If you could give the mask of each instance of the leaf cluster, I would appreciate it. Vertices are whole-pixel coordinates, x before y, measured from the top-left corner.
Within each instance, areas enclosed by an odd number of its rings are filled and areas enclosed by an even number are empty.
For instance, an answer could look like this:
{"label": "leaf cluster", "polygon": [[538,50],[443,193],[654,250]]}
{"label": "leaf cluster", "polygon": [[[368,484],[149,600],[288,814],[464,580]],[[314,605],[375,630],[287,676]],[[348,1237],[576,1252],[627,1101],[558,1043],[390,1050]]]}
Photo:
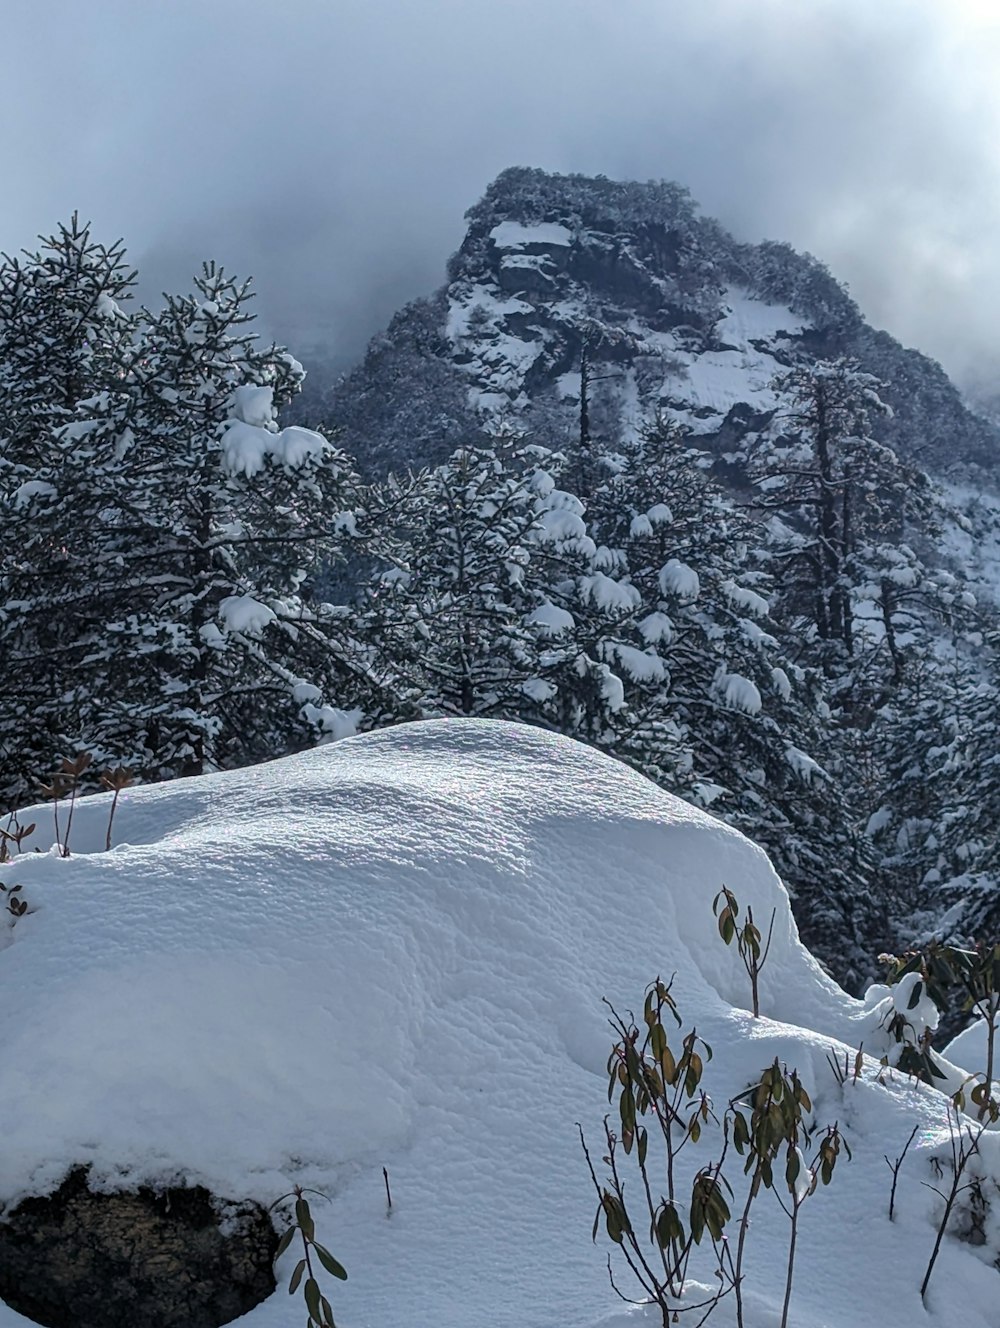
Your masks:
{"label": "leaf cluster", "polygon": [[276,1261],[286,1252],[297,1235],[302,1239],[303,1254],[292,1272],[289,1284],[289,1294],[294,1294],[301,1286],[308,1313],[306,1328],[336,1328],[330,1302],[322,1291],[315,1275],[313,1256],[327,1273],[339,1280],[346,1281],[348,1275],[342,1264],[316,1238],[315,1225],[306,1191],[297,1185],[291,1193],[282,1197],[278,1203],[294,1197],[293,1220],[280,1239],[275,1256]]}
{"label": "leaf cluster", "polygon": [[[851,1152],[837,1125],[828,1126],[816,1139],[810,1096],[798,1075],[775,1060],[747,1090],[731,1101],[720,1122],[702,1082],[713,1051],[693,1027],[676,1038],[683,1024],[669,984],[658,978],[647,991],[641,1023],[623,1018],[609,1005],[615,1038],[608,1061],[608,1101],[617,1101],[619,1125],[605,1117],[605,1178],[598,1178],[581,1128],[581,1142],[599,1201],[591,1234],[595,1241],[601,1225],[648,1297],[661,1308],[665,1325],[686,1309],[704,1309],[706,1318],[724,1296],[735,1291],[738,1322],[742,1325],[743,1262],[750,1206],[763,1188],[773,1190],[792,1223],[786,1296],[790,1293],[795,1227],[800,1206],[818,1185],[830,1184],[839,1156]],[[693,1252],[707,1240],[714,1251],[717,1292],[696,1306],[680,1305]],[[749,1182],[735,1257],[726,1232],[733,1220],[733,1189],[723,1170],[731,1144],[743,1159]],[[718,1152],[694,1173],[688,1197],[681,1193],[676,1161],[689,1145],[697,1145],[711,1122]],[[626,1172],[621,1155],[632,1159],[639,1178],[640,1201],[648,1217],[648,1241],[637,1232],[634,1198],[626,1198]],[[814,1143],[812,1160],[806,1163],[804,1150]],[[619,1292],[609,1259],[612,1286]],[[784,1173],[777,1168],[784,1149]]]}
{"label": "leaf cluster", "polygon": [[769,955],[776,915],[776,910],[772,910],[766,941],[763,940],[761,932],[754,920],[752,908],[748,907],[745,920],[740,923],[740,906],[733,892],[724,885],[713,901],[713,911],[717,917],[719,934],[727,947],[736,941],[739,954],[751,982],[752,1008],[755,1017],[759,1017],[759,977]]}

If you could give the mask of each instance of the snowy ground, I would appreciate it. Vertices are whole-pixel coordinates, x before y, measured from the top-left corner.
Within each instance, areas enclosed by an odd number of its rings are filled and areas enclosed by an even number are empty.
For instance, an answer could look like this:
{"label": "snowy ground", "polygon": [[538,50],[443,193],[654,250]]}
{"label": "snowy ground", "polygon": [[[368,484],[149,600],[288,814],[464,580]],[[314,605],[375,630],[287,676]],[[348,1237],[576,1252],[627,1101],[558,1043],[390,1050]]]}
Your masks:
{"label": "snowy ground", "polygon": [[[608,1287],[603,1239],[590,1243],[594,1202],[574,1123],[596,1142],[607,1105],[605,1064],[611,1040],[600,998],[640,1010],[647,982],[671,974],[682,1014],[716,1049],[705,1082],[720,1105],[778,1056],[802,1075],[821,1123],[838,1119],[855,1155],[804,1207],[791,1322],[798,1328],[996,1325],[1000,1220],[988,1214],[985,1246],[947,1238],[925,1310],[918,1289],[935,1236],[930,1157],[947,1139],[943,1097],[869,1063],[861,1082],[841,1088],[825,1060],[831,1039],[873,1047],[875,1015],[828,980],[797,941],[784,892],[763,854],[742,837],[612,761],[559,736],[499,723],[438,721],[386,730],[249,770],[127,791],[110,853],[103,852],[109,798],[90,798],[77,810],[69,859],[32,853],[0,870],[0,879],[21,884],[32,911],[17,921],[0,956],[0,1120],[0,1202],[54,1187],[71,1164],[85,1162],[108,1185],[188,1179],[229,1197],[272,1200],[296,1182],[326,1191],[331,1202],[314,1204],[319,1236],[351,1272],[328,1290],[342,1328],[644,1328],[658,1319],[623,1307]],[[774,944],[762,978],[762,1019],[747,1014],[748,984],[737,954],[720,942],[710,901],[725,883],[762,918],[777,909]],[[748,1328],[778,1326],[787,1221],[766,1195],[750,1232]],[[253,1328],[277,1328],[306,1313],[280,1290],[246,1319]],[[897,1221],[888,1222],[889,1169],[915,1124],[919,1131],[901,1177]],[[389,1170],[394,1207],[387,1217],[382,1166]],[[727,1302],[709,1323],[721,1328],[734,1322]],[[0,1306],[0,1328],[28,1322]],[[992,1136],[983,1163],[1000,1175]],[[51,822],[42,809],[35,844]]]}

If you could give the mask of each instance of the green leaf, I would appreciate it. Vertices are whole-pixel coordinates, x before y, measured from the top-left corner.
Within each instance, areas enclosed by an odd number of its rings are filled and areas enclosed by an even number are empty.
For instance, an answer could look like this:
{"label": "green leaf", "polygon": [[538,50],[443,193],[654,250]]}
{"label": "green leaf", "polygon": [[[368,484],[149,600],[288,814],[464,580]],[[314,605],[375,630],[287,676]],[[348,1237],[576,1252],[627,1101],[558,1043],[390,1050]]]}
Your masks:
{"label": "green leaf", "polygon": [[627,1131],[634,1130],[635,1122],[635,1102],[631,1087],[627,1087],[621,1092],[620,1103],[620,1114],[623,1130]]}
{"label": "green leaf", "polygon": [[655,1227],[656,1241],[661,1249],[667,1249],[672,1239],[683,1242],[683,1228],[675,1208],[670,1204],[664,1204],[656,1218]]}
{"label": "green leaf", "polygon": [[697,1053],[692,1051],[688,1060],[688,1065],[685,1083],[685,1089],[689,1096],[693,1095],[703,1075],[703,1060]]}
{"label": "green leaf", "polygon": [[321,1308],[320,1304],[321,1298],[320,1288],[315,1279],[310,1277],[306,1281],[304,1289],[304,1297],[310,1314],[315,1321],[319,1322]]}
{"label": "green leaf", "polygon": [[334,1277],[346,1281],[348,1277],[347,1272],[337,1259],[324,1247],[316,1243],[313,1247],[323,1267]]}
{"label": "green leaf", "polygon": [[750,1137],[749,1129],[744,1115],[739,1112],[735,1112],[733,1119],[733,1135],[735,1147],[741,1155],[745,1147],[749,1143]]}
{"label": "green leaf", "polygon": [[666,1033],[661,1024],[657,1023],[652,1028],[650,1034],[650,1049],[655,1060],[659,1062],[667,1045]]}
{"label": "green leaf", "polygon": [[785,1172],[785,1177],[787,1186],[790,1191],[794,1191],[795,1183],[801,1169],[800,1160],[797,1151],[790,1148],[788,1154]]}
{"label": "green leaf", "polygon": [[677,1064],[668,1045],[664,1050],[660,1059],[660,1064],[665,1082],[674,1085],[676,1081],[677,1071]]}
{"label": "green leaf", "polygon": [[300,1197],[296,1201],[295,1208],[296,1222],[308,1240],[312,1240],[315,1233],[314,1224],[308,1203],[304,1198]]}
{"label": "green leaf", "polygon": [[274,1257],[276,1261],[285,1253],[294,1238],[296,1231],[295,1227],[290,1227],[284,1232],[279,1241],[277,1249]]}
{"label": "green leaf", "polygon": [[294,1270],[289,1285],[289,1294],[294,1294],[300,1283],[303,1275],[306,1269],[306,1262],[304,1258],[299,1261]]}
{"label": "green leaf", "polygon": [[606,1225],[609,1237],[613,1242],[619,1244],[623,1244],[623,1234],[631,1230],[628,1218],[622,1205],[609,1191],[605,1190],[602,1196],[602,1205],[605,1213]]}

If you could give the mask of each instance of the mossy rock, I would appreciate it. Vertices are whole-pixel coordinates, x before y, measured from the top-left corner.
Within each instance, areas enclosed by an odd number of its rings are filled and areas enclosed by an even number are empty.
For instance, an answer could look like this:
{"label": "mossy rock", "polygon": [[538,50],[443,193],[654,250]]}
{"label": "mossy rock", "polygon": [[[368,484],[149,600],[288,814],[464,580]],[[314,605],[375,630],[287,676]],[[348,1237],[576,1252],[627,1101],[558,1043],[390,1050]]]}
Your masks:
{"label": "mossy rock", "polygon": [[90,1191],[87,1168],[75,1168],[52,1195],[25,1199],[0,1220],[0,1296],[14,1311],[50,1328],[216,1328],[248,1312],[274,1292],[273,1261],[278,1239],[266,1209],[255,1203],[232,1204],[215,1199],[204,1187],[140,1188],[134,1191],[103,1193]]}

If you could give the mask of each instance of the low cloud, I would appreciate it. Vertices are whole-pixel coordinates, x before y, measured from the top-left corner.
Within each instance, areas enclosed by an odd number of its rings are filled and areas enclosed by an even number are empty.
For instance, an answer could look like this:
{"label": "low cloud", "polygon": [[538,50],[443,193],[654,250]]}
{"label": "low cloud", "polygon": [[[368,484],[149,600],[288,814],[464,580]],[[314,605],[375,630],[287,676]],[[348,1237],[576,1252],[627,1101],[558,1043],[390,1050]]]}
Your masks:
{"label": "low cloud", "polygon": [[964,383],[988,382],[994,357],[994,308],[1000,301],[1000,247],[996,239],[1000,183],[1000,31],[987,3],[964,0],[700,0],[507,0],[503,5],[477,0],[299,0],[281,7],[233,0],[178,0],[152,6],[106,0],[80,7],[54,0],[13,0],[4,8],[0,87],[7,150],[0,216],[2,247],[19,248],[77,208],[110,238],[123,233],[144,274],[144,296],[183,285],[204,257],[256,276],[266,322],[298,347],[329,340],[341,362],[351,359],[403,301],[435,287],[463,231],[462,214],[500,169],[515,164],[620,177],[676,179],[739,237],[783,239],[814,253],[847,283],[872,322],[937,357]]}

